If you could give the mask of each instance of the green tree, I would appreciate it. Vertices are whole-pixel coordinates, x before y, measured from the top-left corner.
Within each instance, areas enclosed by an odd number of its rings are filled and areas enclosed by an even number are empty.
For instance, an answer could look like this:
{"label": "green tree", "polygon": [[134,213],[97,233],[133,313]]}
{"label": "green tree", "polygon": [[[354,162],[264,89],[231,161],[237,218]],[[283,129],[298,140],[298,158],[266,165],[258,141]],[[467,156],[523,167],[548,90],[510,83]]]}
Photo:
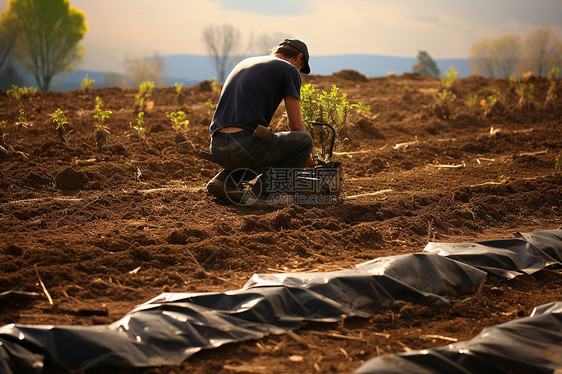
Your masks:
{"label": "green tree", "polygon": [[2,12],[0,15],[0,69],[4,68],[4,65],[8,60],[11,52],[14,45],[17,34],[17,28],[14,22],[14,18],[9,16],[8,12]]}
{"label": "green tree", "polygon": [[84,13],[75,8],[70,6],[69,0],[10,0],[7,8],[3,13],[3,17],[10,19],[18,32],[13,49],[13,55],[21,64],[25,70],[33,74],[40,89],[44,91],[48,90],[52,80],[56,74],[74,69],[74,65],[85,52],[79,43],[87,30]]}
{"label": "green tree", "polygon": [[432,77],[436,77],[440,76],[440,70],[437,65],[428,52],[419,50],[417,55],[418,61],[414,64],[412,68],[414,73],[417,73],[425,76]]}

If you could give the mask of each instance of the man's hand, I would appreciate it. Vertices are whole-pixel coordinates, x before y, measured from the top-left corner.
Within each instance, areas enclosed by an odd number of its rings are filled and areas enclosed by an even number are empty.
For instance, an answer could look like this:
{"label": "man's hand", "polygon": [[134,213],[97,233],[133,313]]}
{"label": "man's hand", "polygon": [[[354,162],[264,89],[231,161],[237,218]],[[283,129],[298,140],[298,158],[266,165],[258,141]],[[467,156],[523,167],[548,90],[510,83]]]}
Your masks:
{"label": "man's hand", "polygon": [[313,159],[311,154],[309,158],[307,161],[304,166],[304,168],[312,168],[316,166],[316,164]]}

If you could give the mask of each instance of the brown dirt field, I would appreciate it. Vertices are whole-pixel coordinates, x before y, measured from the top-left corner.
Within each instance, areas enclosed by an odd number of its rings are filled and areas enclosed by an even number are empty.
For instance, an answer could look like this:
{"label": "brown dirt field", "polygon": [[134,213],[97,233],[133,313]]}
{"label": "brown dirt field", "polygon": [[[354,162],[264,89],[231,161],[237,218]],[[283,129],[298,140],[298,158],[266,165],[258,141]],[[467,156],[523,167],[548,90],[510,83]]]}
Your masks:
{"label": "brown dirt field", "polygon": [[[83,91],[39,93],[16,101],[0,91],[0,120],[7,120],[3,145],[15,152],[0,152],[0,291],[13,290],[41,292],[37,271],[55,303],[51,306],[45,297],[0,306],[0,324],[94,325],[112,323],[134,307],[164,292],[226,291],[240,288],[254,273],[331,271],[345,269],[374,258],[422,251],[427,242],[470,242],[513,237],[517,233],[562,227],[562,172],[555,170],[556,157],[562,153],[562,99],[546,107],[544,103],[549,81],[534,77],[535,102],[519,108],[519,96],[506,80],[472,77],[458,80],[452,90],[456,96],[448,115],[437,116],[432,95],[440,89],[441,81],[410,74],[392,77],[362,79],[359,75],[342,72],[329,76],[303,77],[304,82],[328,90],[334,83],[354,102],[361,101],[371,106],[371,116],[356,117],[347,130],[348,144],[333,157],[344,166],[342,205],[307,209],[297,206],[267,210],[217,203],[203,188],[219,167],[197,157],[196,149],[207,149],[209,116],[203,103],[218,98],[208,81],[189,88],[192,95],[180,106],[173,87],[154,90],[154,109],[145,115],[149,147],[143,146],[129,124],[135,120],[133,90],[110,88]],[[343,324],[310,323],[295,333],[306,341],[306,345],[291,335],[273,336],[198,353],[177,367],[119,370],[123,373],[267,373],[271,372],[350,373],[374,355],[446,345],[449,341],[427,335],[468,341],[484,328],[528,315],[535,306],[562,299],[562,269],[549,268],[510,280],[488,277],[481,295],[450,296],[451,306],[439,308],[411,304],[377,312],[370,319],[350,318]],[[105,108],[111,110],[109,143],[101,149],[95,147],[93,110],[96,96],[103,98]],[[501,92],[500,103],[486,117],[480,104],[470,110],[463,98],[477,94],[480,99],[493,94],[497,86]],[[60,107],[69,117],[68,145],[59,140],[48,115]],[[183,109],[191,122],[186,138],[176,134],[165,113]],[[16,129],[15,123],[22,108],[33,125]],[[273,120],[274,130],[285,129],[281,106]],[[332,330],[348,338],[327,337]],[[561,96],[562,84],[557,82],[557,94]]]}

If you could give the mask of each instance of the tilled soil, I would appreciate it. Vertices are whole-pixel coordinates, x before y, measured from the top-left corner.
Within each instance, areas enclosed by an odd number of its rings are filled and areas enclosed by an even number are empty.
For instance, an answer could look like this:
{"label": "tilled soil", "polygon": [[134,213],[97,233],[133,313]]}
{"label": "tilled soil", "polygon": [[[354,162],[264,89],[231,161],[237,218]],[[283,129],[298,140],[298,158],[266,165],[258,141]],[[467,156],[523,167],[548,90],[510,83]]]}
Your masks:
{"label": "tilled soil", "polygon": [[[279,209],[258,209],[219,202],[207,194],[204,185],[220,168],[198,157],[197,150],[208,148],[209,115],[205,102],[216,102],[218,93],[208,81],[188,88],[189,95],[178,101],[174,88],[154,89],[154,108],[145,114],[147,142],[141,141],[130,124],[135,122],[134,90],[111,88],[41,93],[15,100],[0,92],[0,120],[5,120],[0,157],[0,292],[10,290],[36,292],[40,296],[13,300],[0,306],[0,324],[94,325],[111,323],[136,306],[163,292],[227,291],[242,287],[254,273],[316,272],[346,269],[374,258],[422,251],[427,242],[470,242],[513,237],[518,233],[562,227],[562,173],[555,168],[556,159],[562,152],[562,100],[544,105],[550,81],[533,77],[535,97],[520,105],[518,91],[505,80],[472,77],[458,80],[452,89],[456,97],[446,111],[435,107],[433,95],[442,89],[440,80],[409,74],[393,77],[363,79],[359,74],[344,71],[333,75],[303,77],[304,81],[327,91],[335,83],[351,102],[370,104],[371,114],[354,116],[345,133],[348,139],[332,158],[343,166],[343,203],[335,206],[304,207],[290,206]],[[295,333],[235,344],[196,354],[178,367],[120,370],[124,372],[193,373],[352,372],[366,360],[379,354],[434,347],[474,337],[484,328],[528,315],[535,306],[561,299],[562,281],[560,268],[547,268],[537,273],[508,280],[489,276],[480,295],[450,295],[450,306],[439,308],[399,302],[393,309],[374,311],[371,319],[352,318],[337,324],[310,323]],[[98,148],[94,138],[95,96],[102,97],[105,109],[110,110],[108,143]],[[183,110],[191,122],[186,134],[175,132],[166,113]],[[55,129],[50,116],[59,107],[68,116],[66,143]],[[466,97],[478,95],[479,102],[497,91],[501,93],[499,104],[488,110],[478,102],[473,108],[466,105]],[[277,132],[286,128],[281,106],[271,125]],[[29,123],[16,125],[21,108]],[[40,280],[52,299],[52,306],[41,287]],[[555,84],[560,96],[562,83]]]}

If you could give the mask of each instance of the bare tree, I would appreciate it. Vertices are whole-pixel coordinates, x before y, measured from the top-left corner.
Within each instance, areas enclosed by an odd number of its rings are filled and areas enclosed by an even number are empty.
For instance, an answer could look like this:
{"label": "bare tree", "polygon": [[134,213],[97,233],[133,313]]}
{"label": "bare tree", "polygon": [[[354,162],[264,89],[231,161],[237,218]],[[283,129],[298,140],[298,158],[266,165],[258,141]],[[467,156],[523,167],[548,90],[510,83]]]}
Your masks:
{"label": "bare tree", "polygon": [[282,32],[276,32],[271,34],[261,34],[256,40],[253,47],[253,51],[257,54],[269,54],[271,50],[287,37]]}
{"label": "bare tree", "polygon": [[208,53],[212,59],[217,75],[217,80],[223,83],[229,70],[235,65],[241,54],[241,35],[239,31],[232,26],[227,24],[220,25],[211,25],[205,28],[203,34],[203,39]]}
{"label": "bare tree", "polygon": [[490,77],[496,77],[496,58],[493,44],[493,40],[489,39],[484,39],[480,41],[472,44],[470,52],[470,63],[473,69],[475,75],[480,75]]}
{"label": "bare tree", "polygon": [[521,38],[517,35],[506,35],[496,39],[497,63],[497,69],[500,77],[507,78],[515,73],[520,62],[521,50]]}
{"label": "bare tree", "polygon": [[485,39],[471,45],[470,57],[471,63],[475,74],[491,77],[500,77],[507,78],[515,73],[517,67],[520,61],[521,42],[519,36],[515,35],[507,35],[494,39]]}
{"label": "bare tree", "polygon": [[529,34],[524,43],[523,47],[525,54],[525,59],[521,65],[521,72],[531,71],[539,76],[546,76],[552,67],[553,66],[560,66],[562,63],[562,43],[558,40],[549,27],[545,27],[536,30],[530,34]]}

